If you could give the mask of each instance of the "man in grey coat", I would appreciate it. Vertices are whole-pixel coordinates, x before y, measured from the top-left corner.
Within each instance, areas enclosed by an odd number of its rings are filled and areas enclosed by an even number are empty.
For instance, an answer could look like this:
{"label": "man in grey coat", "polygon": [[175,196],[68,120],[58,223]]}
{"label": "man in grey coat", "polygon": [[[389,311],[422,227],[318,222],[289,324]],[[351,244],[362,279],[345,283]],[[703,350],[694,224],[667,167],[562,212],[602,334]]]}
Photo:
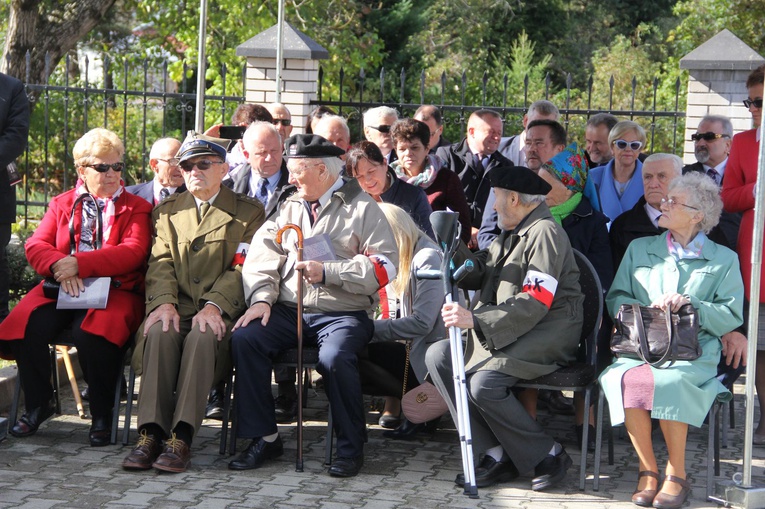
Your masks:
{"label": "man in grey coat", "polygon": [[[526,167],[515,167],[510,171],[501,167],[489,174],[496,196],[496,208],[502,233],[487,249],[473,254],[462,244],[455,257],[455,263],[460,264],[466,259],[472,259],[476,267],[460,284],[467,289],[481,289],[480,297],[472,312],[456,303],[443,305],[442,316],[447,327],[455,326],[470,331],[465,356],[473,448],[484,456],[476,471],[476,482],[479,488],[514,479],[521,473],[533,470],[532,490],[548,489],[561,481],[572,461],[563,449],[525,410],[511,390],[519,380],[532,379],[552,372],[574,360],[582,327],[584,298],[579,287],[579,273],[567,234],[553,219],[545,203],[545,196],[550,190],[550,185]],[[433,345],[426,354],[426,364],[435,384],[446,397],[455,420],[452,371],[448,340]],[[455,482],[462,485],[465,479],[459,476]]]}

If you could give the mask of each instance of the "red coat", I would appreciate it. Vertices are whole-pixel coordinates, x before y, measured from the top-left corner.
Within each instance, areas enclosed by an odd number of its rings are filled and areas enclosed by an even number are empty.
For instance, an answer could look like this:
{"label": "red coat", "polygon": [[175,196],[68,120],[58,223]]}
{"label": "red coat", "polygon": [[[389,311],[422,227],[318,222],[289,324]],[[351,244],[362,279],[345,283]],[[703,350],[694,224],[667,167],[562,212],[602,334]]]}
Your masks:
{"label": "red coat", "polygon": [[[103,337],[120,346],[124,345],[139,326],[144,316],[144,279],[152,235],[151,216],[152,206],[144,199],[123,191],[115,204],[115,221],[109,238],[100,250],[76,253],[80,278],[109,276],[113,278],[106,310],[89,310],[82,324],[82,331]],[[68,222],[76,192],[72,190],[53,198],[43,219],[33,235],[26,243],[26,254],[29,262],[36,272],[45,277],[52,276],[50,268],[55,262],[69,255],[70,247]],[[30,315],[37,307],[54,301],[43,296],[42,283],[25,295],[0,325],[0,340],[13,340],[23,338]],[[78,244],[81,226],[81,206],[75,215],[75,240]]]}
{"label": "red coat", "polygon": [[[743,212],[743,216],[738,234],[737,247],[745,289],[745,297],[749,298],[751,274],[752,235],[754,224],[754,209],[755,201],[753,192],[756,183],[759,149],[759,143],[756,139],[756,128],[735,135],[732,140],[730,155],[725,170],[721,194],[725,210],[732,213]],[[761,276],[760,303],[765,303],[765,270]]]}

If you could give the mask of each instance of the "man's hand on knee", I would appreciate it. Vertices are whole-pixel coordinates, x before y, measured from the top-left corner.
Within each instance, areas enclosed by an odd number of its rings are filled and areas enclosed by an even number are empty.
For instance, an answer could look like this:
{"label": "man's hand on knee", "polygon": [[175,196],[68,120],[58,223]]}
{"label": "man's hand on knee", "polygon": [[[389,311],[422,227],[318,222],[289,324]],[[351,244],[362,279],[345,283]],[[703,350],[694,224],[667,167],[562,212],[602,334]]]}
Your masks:
{"label": "man's hand on knee", "polygon": [[209,302],[192,318],[192,328],[198,325],[201,333],[205,333],[208,327],[216,336],[218,341],[222,341],[226,327],[219,308],[215,305]]}
{"label": "man's hand on knee", "polygon": [[172,322],[174,330],[178,333],[180,333],[180,317],[174,305],[167,303],[159,306],[150,313],[146,319],[144,326],[143,335],[147,336],[149,330],[155,323],[160,322],[162,323],[162,331],[167,333]]}
{"label": "man's hand on knee", "polygon": [[252,321],[260,319],[263,326],[267,325],[270,315],[271,308],[270,305],[264,302],[257,302],[249,307],[241,317],[237,321],[232,329],[234,331],[241,327],[245,327]]}

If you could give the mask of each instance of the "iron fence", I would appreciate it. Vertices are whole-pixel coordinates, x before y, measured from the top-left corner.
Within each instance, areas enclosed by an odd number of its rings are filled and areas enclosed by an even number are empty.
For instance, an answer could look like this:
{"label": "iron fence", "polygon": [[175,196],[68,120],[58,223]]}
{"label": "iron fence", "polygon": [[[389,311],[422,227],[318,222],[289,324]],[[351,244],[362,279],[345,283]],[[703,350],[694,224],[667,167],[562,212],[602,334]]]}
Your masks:
{"label": "iron fence", "polygon": [[[68,57],[54,70],[46,58],[46,83],[30,83],[27,75],[25,86],[34,108],[28,148],[19,165],[24,179],[18,190],[18,215],[24,219],[40,218],[51,196],[70,188],[75,178],[71,149],[76,139],[92,127],[106,127],[118,133],[125,144],[127,169],[124,176],[127,184],[151,179],[148,165],[150,145],[159,137],[171,136],[181,138],[193,127],[196,103],[194,68],[184,64],[177,80],[172,80],[167,60],[125,57],[116,63],[105,56],[98,58],[98,70],[92,71],[92,58],[85,56],[83,66]],[[318,97],[309,104],[329,106],[348,119],[354,141],[363,138],[362,113],[366,108],[384,105],[395,107],[402,116],[410,116],[422,104],[434,104],[442,108],[446,136],[454,142],[464,137],[466,119],[472,111],[485,107],[497,110],[504,118],[506,135],[522,131],[522,117],[533,100],[547,98],[559,106],[563,123],[572,139],[582,141],[585,122],[594,113],[605,112],[640,122],[648,134],[648,151],[681,152],[685,113],[679,108],[685,97],[679,78],[668,85],[658,77],[646,84],[633,77],[630,83],[617,83],[613,77],[606,83],[598,83],[591,77],[583,87],[575,87],[569,74],[558,81],[549,73],[542,84],[531,81],[528,75],[514,86],[507,75],[493,76],[486,72],[474,79],[466,72],[453,76],[446,73],[431,78],[427,71],[391,73],[383,69],[372,77],[362,70],[353,76],[343,70],[330,80],[320,67],[318,82]],[[227,121],[234,109],[242,102],[246,68],[232,74],[224,65],[220,70],[223,86],[220,95],[205,95],[206,120]]]}
{"label": "iron fence", "polygon": [[[453,77],[444,72],[434,78],[424,69],[418,74],[409,74],[403,68],[398,74],[382,69],[372,77],[362,69],[354,76],[341,69],[335,80],[328,80],[320,67],[318,85],[318,97],[310,104],[331,107],[348,119],[352,133],[359,138],[363,137],[362,112],[368,108],[384,105],[396,108],[402,117],[411,116],[421,104],[432,104],[439,107],[444,118],[444,134],[454,142],[464,137],[467,119],[472,111],[482,108],[494,109],[504,117],[506,135],[515,134],[522,130],[522,118],[531,103],[540,99],[549,99],[559,107],[563,124],[570,137],[583,142],[584,127],[588,118],[596,113],[607,112],[624,119],[635,120],[646,129],[648,151],[682,152],[682,136],[685,114],[679,106],[685,99],[680,79],[669,80],[656,77],[648,83],[639,81],[637,76],[619,86],[613,75],[596,93],[596,81],[591,75],[582,88],[576,88],[569,73],[556,82],[550,73],[545,74],[543,86],[536,96],[531,95],[529,75],[524,76],[520,89],[512,93],[509,75],[493,76],[487,72],[482,73],[477,81],[471,81],[467,71]],[[336,91],[336,99],[329,96],[330,90]]]}
{"label": "iron fence", "polygon": [[[73,145],[82,134],[95,127],[109,128],[120,136],[125,146],[127,169],[123,176],[127,185],[152,178],[148,164],[151,145],[157,138],[169,136],[183,139],[187,130],[193,129],[196,107],[194,68],[183,62],[180,81],[170,79],[170,61],[128,58],[116,63],[107,56],[95,59],[88,56],[78,63],[68,56],[57,68],[52,68],[48,57],[45,63],[46,83],[31,83],[27,71],[25,87],[33,109],[28,148],[18,164],[23,180],[17,191],[17,215],[26,221],[41,217],[52,195],[71,188],[76,178],[71,152]],[[244,101],[243,95],[226,94],[228,88],[241,92],[244,81],[244,69],[233,74],[224,65],[220,70],[224,93],[205,96],[205,108],[221,122],[228,121],[235,108]],[[93,76],[94,59],[98,70]],[[30,64],[27,54],[27,70]]]}

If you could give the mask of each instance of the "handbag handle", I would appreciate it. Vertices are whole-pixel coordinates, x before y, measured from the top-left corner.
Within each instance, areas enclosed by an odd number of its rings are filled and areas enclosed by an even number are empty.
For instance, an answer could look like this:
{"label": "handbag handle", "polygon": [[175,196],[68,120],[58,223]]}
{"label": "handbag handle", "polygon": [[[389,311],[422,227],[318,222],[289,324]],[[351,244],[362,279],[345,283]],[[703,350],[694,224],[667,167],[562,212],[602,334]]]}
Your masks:
{"label": "handbag handle", "polygon": [[[633,303],[632,307],[638,332],[639,346],[637,353],[642,360],[647,363],[656,368],[665,369],[670,367],[674,364],[677,357],[677,343],[673,333],[671,310],[668,305],[665,310],[665,320],[667,328],[668,338],[668,343],[667,348],[660,359],[654,362],[649,361],[650,351],[641,311],[639,305]],[[662,365],[669,359],[669,363],[666,367]]]}
{"label": "handbag handle", "polygon": [[103,244],[103,230],[101,209],[95,197],[91,194],[86,192],[78,196],[73,203],[69,221],[70,253],[72,256],[77,251],[77,247],[75,243],[75,238],[74,219],[77,206],[84,202],[84,199],[89,198],[95,205],[97,212],[96,217],[97,231],[95,232],[96,238],[94,247],[96,250],[101,248]]}

